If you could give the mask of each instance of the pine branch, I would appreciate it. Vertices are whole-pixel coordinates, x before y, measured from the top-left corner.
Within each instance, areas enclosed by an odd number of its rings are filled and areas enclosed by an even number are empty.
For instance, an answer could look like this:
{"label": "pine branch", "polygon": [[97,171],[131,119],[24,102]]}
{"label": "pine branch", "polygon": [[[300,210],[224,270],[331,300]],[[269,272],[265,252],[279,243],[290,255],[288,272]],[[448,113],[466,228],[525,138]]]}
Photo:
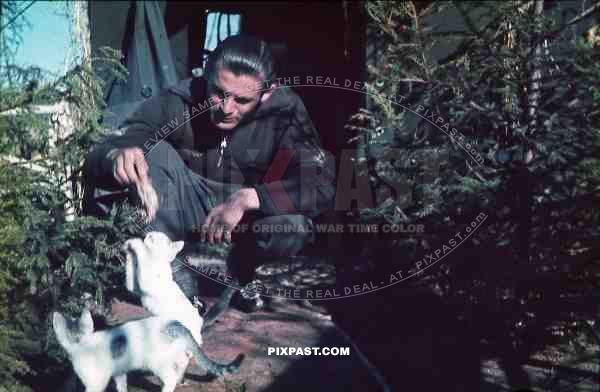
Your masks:
{"label": "pine branch", "polygon": [[0,33],[4,30],[11,25],[29,9],[37,0],[33,0],[15,15],[6,23],[1,27],[0,28]]}
{"label": "pine branch", "polygon": [[544,38],[553,38],[559,35],[568,27],[577,23],[593,15],[595,12],[600,10],[600,3],[596,2],[596,3],[568,21],[557,29],[544,35]]}

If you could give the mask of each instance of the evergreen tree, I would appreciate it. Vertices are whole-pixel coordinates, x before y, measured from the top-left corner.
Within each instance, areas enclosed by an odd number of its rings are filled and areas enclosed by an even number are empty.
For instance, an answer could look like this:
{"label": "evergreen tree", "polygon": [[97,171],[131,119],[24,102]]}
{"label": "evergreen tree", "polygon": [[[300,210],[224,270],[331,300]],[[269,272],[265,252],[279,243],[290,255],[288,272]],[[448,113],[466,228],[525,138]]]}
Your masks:
{"label": "evergreen tree", "polygon": [[[35,67],[23,67],[15,64],[15,51],[22,42],[20,33],[27,24],[23,11],[26,4],[18,1],[3,1],[2,6],[2,62],[0,69],[0,228],[0,390],[10,391],[52,389],[52,377],[58,377],[67,363],[54,338],[49,318],[52,311],[58,309],[77,315],[83,306],[90,306],[97,315],[107,316],[109,290],[122,286],[123,268],[119,255],[120,245],[124,239],[139,232],[136,211],[126,206],[114,210],[109,219],[103,220],[80,215],[82,199],[81,169],[85,155],[91,147],[105,137],[107,132],[100,123],[103,100],[103,85],[99,73],[109,72],[122,79],[127,76],[118,53],[104,48],[97,58],[84,55],[75,56],[69,70],[63,75],[55,75]],[[72,27],[86,15],[81,8],[83,2],[73,2],[65,6]],[[81,39],[70,44],[76,52],[81,53]],[[81,36],[82,31],[75,31],[73,37]],[[39,381],[44,387],[35,386]]]}
{"label": "evergreen tree", "polygon": [[[424,224],[425,233],[373,234],[361,248],[387,266],[391,247],[406,266],[441,246],[483,212],[489,219],[456,251],[452,260],[462,259],[466,287],[460,283],[460,263],[448,262],[438,275],[452,274],[445,285],[436,280],[436,287],[447,293],[465,290],[473,297],[490,296],[495,300],[501,287],[507,289],[511,298],[536,298],[546,288],[530,284],[547,276],[540,272],[577,271],[594,258],[593,243],[598,240],[598,214],[592,205],[598,201],[600,98],[600,47],[596,38],[598,3],[567,17],[562,3],[539,0],[526,2],[370,1],[364,4],[369,18],[369,109],[356,114],[347,128],[359,151],[356,167],[370,179],[376,202],[372,208],[357,209],[356,218],[363,222]],[[479,294],[473,286],[474,280],[485,281],[487,276],[497,280],[474,286],[487,288]],[[458,28],[449,23],[460,20]],[[580,292],[590,286],[579,285]],[[578,33],[585,26],[585,34]]]}

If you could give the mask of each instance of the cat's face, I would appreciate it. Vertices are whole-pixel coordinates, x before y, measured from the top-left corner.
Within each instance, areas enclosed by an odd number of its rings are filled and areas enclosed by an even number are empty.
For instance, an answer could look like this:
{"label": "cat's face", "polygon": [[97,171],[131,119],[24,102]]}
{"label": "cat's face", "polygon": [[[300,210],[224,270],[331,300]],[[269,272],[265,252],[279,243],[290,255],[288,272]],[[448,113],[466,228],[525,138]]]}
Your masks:
{"label": "cat's face", "polygon": [[57,312],[53,312],[53,328],[58,339],[61,345],[78,343],[83,337],[93,333],[94,329],[93,319],[89,310],[84,309],[81,314],[80,318],[76,320],[71,320],[66,318],[61,314]]}
{"label": "cat's face", "polygon": [[165,234],[161,232],[154,231],[152,232],[147,233],[144,239],[144,243],[148,246],[167,246],[171,244],[169,237]]}
{"label": "cat's face", "polygon": [[144,243],[153,255],[161,259],[165,258],[165,261],[171,262],[182,249],[184,245],[184,241],[177,241],[175,242],[171,241],[167,235],[161,232],[149,232],[144,239]]}

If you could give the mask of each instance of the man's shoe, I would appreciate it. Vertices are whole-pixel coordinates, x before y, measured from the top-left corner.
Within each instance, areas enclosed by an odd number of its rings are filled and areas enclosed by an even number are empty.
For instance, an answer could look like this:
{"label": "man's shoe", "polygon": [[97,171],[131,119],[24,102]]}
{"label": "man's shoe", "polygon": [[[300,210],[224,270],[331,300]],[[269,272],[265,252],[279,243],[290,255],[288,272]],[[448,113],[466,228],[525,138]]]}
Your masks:
{"label": "man's shoe", "polygon": [[193,296],[192,301],[191,299],[192,304],[197,310],[200,316],[203,317],[207,312],[207,307],[205,302],[201,300],[198,296]]}
{"label": "man's shoe", "polygon": [[259,280],[254,280],[240,290],[239,294],[235,295],[232,305],[235,308],[246,313],[251,313],[264,308],[265,306],[265,302],[257,291],[257,287],[263,284]]}

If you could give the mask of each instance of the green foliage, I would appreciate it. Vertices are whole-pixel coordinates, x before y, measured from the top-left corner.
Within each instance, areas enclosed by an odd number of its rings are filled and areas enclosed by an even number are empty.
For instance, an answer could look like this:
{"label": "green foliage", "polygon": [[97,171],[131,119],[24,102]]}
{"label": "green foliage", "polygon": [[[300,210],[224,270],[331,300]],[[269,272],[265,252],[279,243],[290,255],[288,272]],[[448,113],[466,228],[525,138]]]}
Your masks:
{"label": "green foliage", "polygon": [[[437,272],[440,277],[455,272],[445,292],[469,293],[469,301],[479,301],[478,293],[490,300],[501,286],[515,299],[517,282],[531,278],[532,271],[572,271],[596,256],[599,216],[594,206],[598,204],[600,171],[600,115],[599,106],[600,48],[598,42],[573,34],[579,16],[568,22],[562,2],[545,2],[367,1],[364,6],[368,17],[368,64],[369,108],[356,113],[347,127],[347,139],[357,147],[356,169],[359,175],[366,176],[373,189],[373,206],[359,209],[353,214],[356,221],[370,223],[423,224],[424,233],[370,234],[357,249],[374,258],[379,268],[408,268],[447,242],[484,212],[489,218],[446,261],[447,270]],[[542,285],[521,292],[519,301],[542,294]],[[489,281],[493,270],[507,276],[506,280]],[[464,260],[471,260],[469,272],[457,266]],[[390,251],[404,256],[390,261]],[[535,5],[544,4],[543,12],[536,12]],[[572,273],[559,278],[572,282]],[[577,15],[594,15],[583,9]],[[577,274],[581,290],[583,277]]]}
{"label": "green foliage", "polygon": [[[126,71],[120,63],[119,54],[109,49],[101,50],[97,57],[80,59],[66,74],[54,77],[35,67],[23,68],[13,64],[11,55],[20,42],[19,27],[25,22],[19,18],[2,33],[2,47],[10,49],[0,65],[0,351],[0,391],[14,391],[41,390],[35,380],[45,382],[60,373],[67,364],[64,355],[55,342],[49,320],[50,311],[59,310],[75,316],[85,305],[98,315],[106,315],[110,291],[122,285],[123,269],[119,253],[121,244],[124,239],[140,233],[138,212],[128,206],[116,207],[107,219],[81,216],[82,196],[81,168],[86,154],[92,146],[107,135],[99,121],[103,104],[103,83],[99,73],[111,73],[120,78],[126,77]],[[19,2],[2,2],[3,11],[15,15]],[[66,110],[65,116],[43,112],[44,105],[57,105],[58,111]]]}
{"label": "green foliage", "polygon": [[[531,198],[541,210],[545,201],[564,200],[575,195],[586,195],[594,191],[595,181],[577,181],[596,177],[591,159],[600,152],[598,97],[600,47],[572,34],[569,25],[560,20],[562,4],[546,2],[543,13],[536,13],[533,2],[520,4],[509,2],[395,2],[369,1],[364,4],[369,20],[369,40],[373,59],[368,63],[371,111],[357,114],[349,128],[349,139],[356,142],[359,150],[359,171],[367,172],[376,194],[375,209],[400,208],[404,220],[415,221],[434,212],[438,220],[468,209],[480,209],[496,204],[499,191],[507,187],[517,167],[525,167],[536,180]],[[409,197],[401,198],[390,192],[390,183],[404,183]],[[367,157],[371,143],[385,145],[384,153]],[[394,139],[376,140],[384,130],[393,130]],[[361,216],[376,216],[376,211],[361,211]],[[520,193],[512,188],[508,193]]]}
{"label": "green foliage", "polygon": [[[585,329],[592,319],[597,325],[600,315],[594,300],[599,290],[597,273],[599,232],[600,146],[600,45],[595,35],[599,31],[597,2],[555,2],[535,0],[518,2],[400,1],[369,1],[364,4],[368,18],[367,54],[369,106],[352,117],[347,136],[357,149],[356,170],[372,184],[373,206],[355,210],[354,219],[359,222],[406,227],[422,225],[423,231],[390,233],[380,230],[363,236],[361,242],[352,248],[369,260],[360,265],[361,279],[377,281],[400,269],[405,277],[432,261],[437,265],[401,284],[432,290],[483,338],[476,343],[491,356],[522,358],[523,362],[553,344],[557,325],[570,344],[575,344],[578,328]],[[591,26],[587,34],[573,34]],[[529,387],[538,387],[532,376]],[[591,344],[596,351],[598,339]]]}

